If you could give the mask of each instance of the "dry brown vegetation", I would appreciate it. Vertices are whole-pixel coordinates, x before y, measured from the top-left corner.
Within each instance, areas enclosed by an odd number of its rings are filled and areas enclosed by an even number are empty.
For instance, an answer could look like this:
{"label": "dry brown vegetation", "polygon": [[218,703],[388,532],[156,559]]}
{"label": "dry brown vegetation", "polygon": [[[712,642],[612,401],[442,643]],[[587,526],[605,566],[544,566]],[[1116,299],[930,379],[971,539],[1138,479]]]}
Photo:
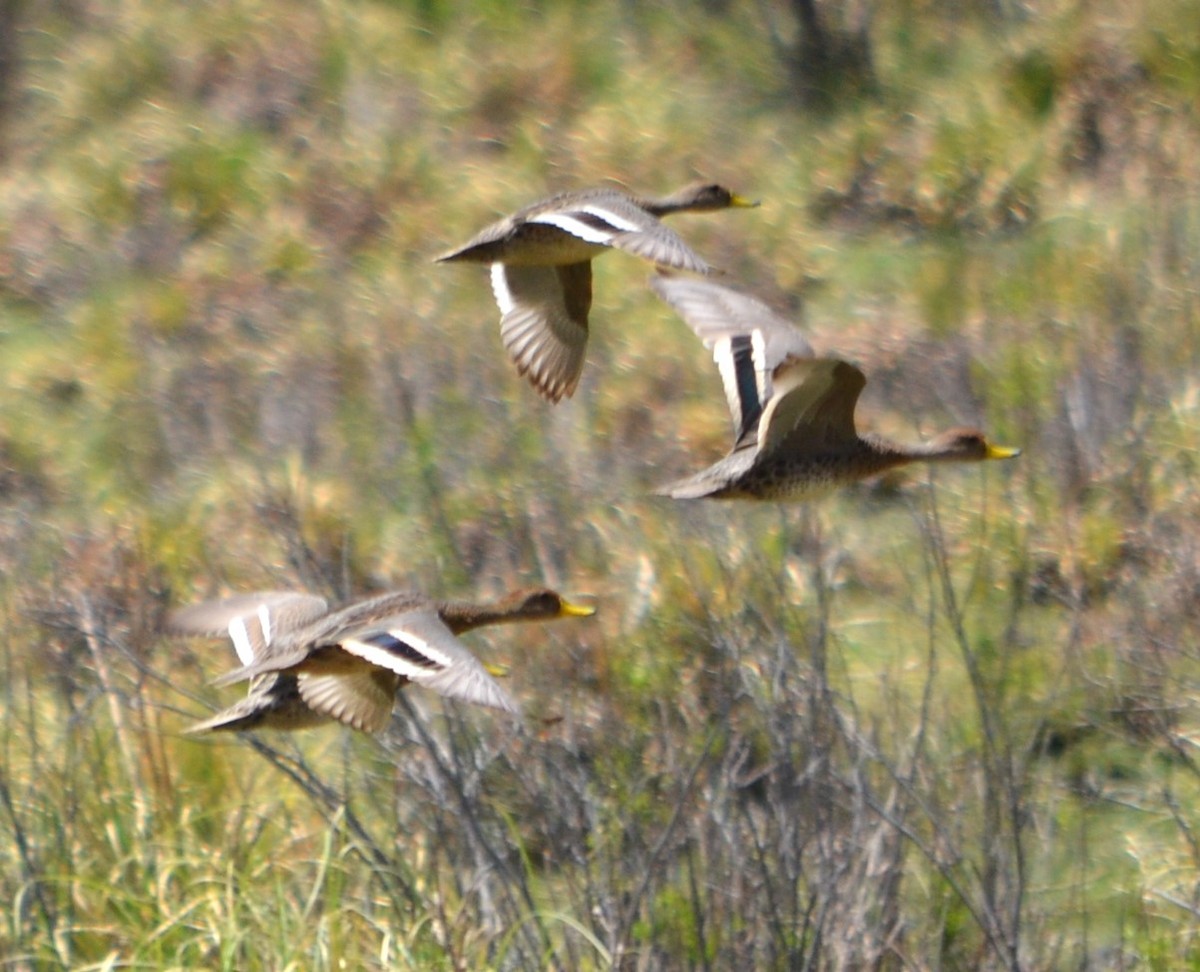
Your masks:
{"label": "dry brown vegetation", "polygon": [[[870,82],[800,105],[795,4],[361,2],[310,7],[260,0],[199,4],[0,2],[0,932],[8,968],[1111,969],[1195,966],[1200,905],[1196,450],[1200,435],[1200,48],[1195,0],[1127,4],[867,3],[825,23],[863,41]],[[666,191],[702,174],[764,199],[761,210],[679,217],[674,226],[728,277],[795,315],[820,350],[852,358],[871,376],[862,413],[876,430],[914,439],[951,424],[975,423],[1026,454],[1004,468],[948,468],[870,484],[807,507],[670,504],[647,490],[720,455],[728,432],[717,379],[703,349],[643,285],[646,267],[617,253],[597,261],[592,348],[579,394],[557,409],[540,403],[504,359],[485,273],[429,262],[493,218],[551,190],[617,179],[640,191]],[[337,598],[409,583],[434,596],[482,596],[535,581],[600,597],[596,619],[471,636],[528,710],[521,724],[410,692],[378,740],[330,728],[197,742],[178,730],[234,696],[206,686],[234,660],[226,645],[173,642],[157,634],[166,607],[223,592],[295,585]]]}

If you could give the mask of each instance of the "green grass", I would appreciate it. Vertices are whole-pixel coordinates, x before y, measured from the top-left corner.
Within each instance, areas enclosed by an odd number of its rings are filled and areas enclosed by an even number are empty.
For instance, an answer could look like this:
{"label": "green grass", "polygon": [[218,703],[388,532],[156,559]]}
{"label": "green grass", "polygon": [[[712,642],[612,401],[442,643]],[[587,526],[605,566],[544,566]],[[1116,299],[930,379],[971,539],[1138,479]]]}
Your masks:
{"label": "green grass", "polygon": [[[908,2],[877,4],[869,30],[877,88],[814,116],[799,110],[756,5],[363,3],[298,10],[267,0],[188,7],[130,3],[24,8],[0,182],[0,894],[0,951],[14,968],[907,968],[1193,967],[1197,961],[1196,589],[1200,211],[1193,0],[1160,0],[1143,8],[1050,4],[1017,18]],[[1001,466],[917,471],[802,507],[671,504],[648,491],[721,455],[729,432],[715,368],[686,328],[644,286],[648,268],[617,253],[597,261],[588,364],[576,399],[555,409],[540,403],[504,358],[485,272],[430,262],[493,218],[551,190],[609,180],[662,192],[700,175],[764,200],[762,209],[680,218],[672,225],[727,275],[798,319],[820,351],[848,356],[869,374],[862,424],[902,439],[973,423],[1026,454]],[[335,597],[409,583],[434,596],[482,595],[541,581],[600,599],[596,619],[469,636],[530,713],[521,725],[412,692],[378,741],[332,727],[287,737],[197,741],[178,735],[187,720],[237,696],[205,685],[234,661],[226,645],[164,640],[157,631],[166,608],[225,591],[298,586]]]}

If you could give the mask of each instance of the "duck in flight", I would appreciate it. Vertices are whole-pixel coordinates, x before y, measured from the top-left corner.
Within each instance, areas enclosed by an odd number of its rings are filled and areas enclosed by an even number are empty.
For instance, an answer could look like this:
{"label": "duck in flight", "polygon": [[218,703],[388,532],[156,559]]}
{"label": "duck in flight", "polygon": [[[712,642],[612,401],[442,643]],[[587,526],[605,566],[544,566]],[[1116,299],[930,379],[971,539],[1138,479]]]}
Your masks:
{"label": "duck in flight", "polygon": [[388,725],[396,691],[411,681],[444,695],[516,713],[519,707],[456,636],[485,625],[593,615],[593,606],[572,603],[552,590],[537,588],[516,591],[496,602],[436,601],[411,591],[391,592],[332,609],[323,597],[297,592],[262,592],[181,608],[168,616],[167,630],[180,635],[230,636],[243,667],[217,680],[218,684],[251,680],[248,697],[209,719],[189,727],[188,732],[239,731],[256,728],[301,729],[335,720],[370,733]]}
{"label": "duck in flight", "polygon": [[729,454],[707,469],[661,488],[658,493],[676,498],[732,498],[766,500],[806,500],[840,486],[912,462],[970,462],[1019,456],[1019,449],[993,445],[977,429],[953,428],[924,444],[900,444],[857,430],[853,413],[867,379],[856,366],[834,358],[818,358],[800,331],[757,299],[711,281],[660,275],[651,281],[652,288],[675,309],[710,350],[722,378],[734,426],[734,445]]}
{"label": "duck in flight", "polygon": [[662,198],[641,198],[615,188],[597,188],[565,192],[530,205],[484,229],[467,244],[438,258],[436,262],[470,262],[490,264],[493,293],[501,311],[501,337],[516,367],[542,397],[554,403],[573,395],[581,376],[588,333],[588,316],[592,299],[592,259],[611,248],[621,249],[661,266],[705,275],[712,268],[659,218],[676,212],[707,211],[758,205],[717,184],[696,183]]}

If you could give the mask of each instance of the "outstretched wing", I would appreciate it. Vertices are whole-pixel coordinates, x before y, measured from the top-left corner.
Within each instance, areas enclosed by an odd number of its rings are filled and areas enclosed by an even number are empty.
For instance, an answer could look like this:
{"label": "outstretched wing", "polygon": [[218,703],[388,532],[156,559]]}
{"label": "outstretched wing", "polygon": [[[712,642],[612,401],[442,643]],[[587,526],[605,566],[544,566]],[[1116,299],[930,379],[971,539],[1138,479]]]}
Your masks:
{"label": "outstretched wing", "polygon": [[382,730],[390,719],[396,692],[403,682],[395,673],[377,668],[363,666],[362,670],[341,674],[319,675],[300,674],[296,676],[300,698],[311,711],[334,719],[359,730],[372,733]]}
{"label": "outstretched wing", "polygon": [[501,333],[504,344],[517,368],[543,397],[555,403],[573,393],[580,379],[588,336],[588,317],[592,296],[592,275],[590,261],[556,266],[513,265],[497,262],[491,265],[491,277],[494,296],[502,314]]}
{"label": "outstretched wing", "polygon": [[330,716],[315,711],[302,700],[298,687],[298,675],[273,673],[262,677],[251,688],[247,697],[207,719],[186,728],[184,733],[197,734],[213,731],[244,731],[262,728],[285,731],[291,731],[323,725],[330,721]]}
{"label": "outstretched wing", "polygon": [[708,273],[712,268],[686,244],[680,236],[624,193],[608,190],[596,190],[552,199],[527,214],[517,214],[527,223],[552,226],[590,244],[618,248],[659,265],[696,273]]}
{"label": "outstretched wing", "polygon": [[[338,643],[342,650],[374,666],[447,696],[512,712],[518,712],[518,706],[441,620],[434,608],[426,607],[397,613],[343,635]],[[317,708],[317,700],[311,699],[302,680],[301,693],[309,704]]]}
{"label": "outstretched wing", "polygon": [[249,665],[270,655],[270,646],[282,635],[308,624],[328,613],[328,603],[321,597],[301,593],[276,591],[252,593],[181,608],[171,613],[166,620],[167,630],[173,633],[215,637],[228,634],[243,665]]}
{"label": "outstretched wing", "polygon": [[812,358],[812,348],[797,328],[757,299],[708,280],[659,275],[651,280],[651,287],[677,311],[712,353],[722,379],[734,427],[736,449],[754,443],[762,415],[775,394],[774,373],[786,360]]}
{"label": "outstretched wing", "polygon": [[865,377],[857,367],[839,359],[789,358],[776,369],[773,376],[773,396],[764,412],[759,426],[757,449],[760,455],[779,451],[798,452],[813,449],[825,450],[857,440],[854,422],[854,413],[858,398],[865,385]]}

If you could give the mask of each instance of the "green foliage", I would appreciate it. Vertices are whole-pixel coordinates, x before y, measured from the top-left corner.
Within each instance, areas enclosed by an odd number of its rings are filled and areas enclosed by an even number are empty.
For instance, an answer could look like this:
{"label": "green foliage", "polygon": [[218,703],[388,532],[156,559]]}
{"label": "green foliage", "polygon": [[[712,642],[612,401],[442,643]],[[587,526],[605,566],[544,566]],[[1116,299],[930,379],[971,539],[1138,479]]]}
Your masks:
{"label": "green foliage", "polygon": [[1037,117],[1044,117],[1052,111],[1059,93],[1059,79],[1052,59],[1044,50],[1034,49],[1023,53],[1011,66],[1011,94],[1022,107]]}
{"label": "green foliage", "polygon": [[1148,73],[1152,81],[1183,97],[1194,97],[1200,89],[1200,47],[1193,32],[1187,26],[1198,12],[1197,4],[1192,0],[1165,0],[1150,5],[1136,37],[1140,64]]}
{"label": "green foliage", "polygon": [[[874,84],[812,116],[797,110],[783,56],[795,28],[780,11],[743,4],[364,2],[302,9],[265,0],[179,5],[25,5],[0,180],[0,677],[0,952],[18,966],[282,968],[1020,968],[1196,965],[1196,613],[1200,322],[1196,2],[1048,6],[1011,18],[993,4],[877,3],[869,29]],[[619,254],[597,261],[588,364],[576,400],[553,409],[537,401],[504,357],[485,271],[430,262],[492,218],[550,190],[616,179],[637,190],[663,191],[696,177],[717,178],[765,202],[760,210],[679,218],[674,227],[726,274],[800,320],[819,351],[854,359],[869,375],[861,424],[901,438],[968,423],[1026,451],[1015,463],[909,473],[798,508],[666,503],[648,489],[717,457],[728,443],[718,379],[703,348],[645,289],[646,267]],[[389,732],[373,741],[336,728],[208,742],[178,735],[186,721],[237,697],[206,682],[235,663],[228,645],[168,641],[157,632],[168,606],[228,591],[301,586],[335,598],[396,585],[468,597],[539,582],[599,597],[597,618],[468,637],[527,707],[522,725],[406,692]]]}

